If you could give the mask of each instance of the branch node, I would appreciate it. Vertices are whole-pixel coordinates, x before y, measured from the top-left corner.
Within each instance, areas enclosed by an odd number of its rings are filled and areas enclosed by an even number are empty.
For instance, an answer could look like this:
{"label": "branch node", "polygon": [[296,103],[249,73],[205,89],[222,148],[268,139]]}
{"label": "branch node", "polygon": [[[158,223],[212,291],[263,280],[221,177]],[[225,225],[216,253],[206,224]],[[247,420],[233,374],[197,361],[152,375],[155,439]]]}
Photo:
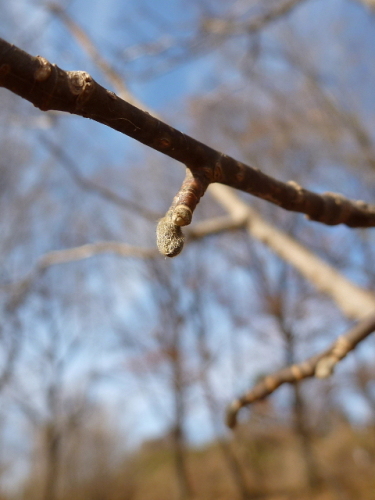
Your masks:
{"label": "branch node", "polygon": [[117,98],[117,96],[113,91],[107,90],[107,94],[112,100],[116,100]]}
{"label": "branch node", "polygon": [[185,226],[190,224],[192,220],[192,214],[193,216],[192,210],[187,206],[182,204],[177,206],[173,209],[172,222],[177,226]]}
{"label": "branch node", "polygon": [[304,375],[302,370],[300,366],[296,365],[292,365],[290,368],[291,372],[294,377],[296,381],[300,380],[304,378]]}
{"label": "branch node", "polygon": [[39,82],[41,82],[45,81],[51,76],[52,70],[52,66],[50,62],[48,60],[41,56],[37,56],[36,59],[37,59],[39,63],[39,67],[35,70],[34,75],[34,79]]}
{"label": "branch node", "polygon": [[315,371],[315,376],[318,378],[326,378],[332,375],[335,367],[338,362],[346,356],[348,352],[352,349],[352,344],[343,336],[338,337],[338,338],[333,346],[329,355],[323,357],[317,364]]}
{"label": "branch node", "polygon": [[301,202],[302,199],[303,201],[304,191],[302,187],[302,186],[295,181],[293,180],[288,180],[286,184],[294,188],[296,193],[296,202]]}
{"label": "branch node", "polygon": [[72,94],[78,96],[79,101],[84,102],[88,99],[94,88],[94,82],[91,76],[87,72],[83,71],[72,71],[68,72],[69,76],[68,83],[69,84],[69,88]]}
{"label": "branch node", "polygon": [[339,336],[336,341],[334,346],[332,349],[332,356],[336,357],[339,361],[340,360],[345,357],[348,352],[352,349],[352,346],[350,342],[343,336]]}
{"label": "branch node", "polygon": [[162,137],[161,137],[158,142],[159,142],[159,147],[163,149],[168,149],[170,148],[172,144],[172,138],[166,135]]}

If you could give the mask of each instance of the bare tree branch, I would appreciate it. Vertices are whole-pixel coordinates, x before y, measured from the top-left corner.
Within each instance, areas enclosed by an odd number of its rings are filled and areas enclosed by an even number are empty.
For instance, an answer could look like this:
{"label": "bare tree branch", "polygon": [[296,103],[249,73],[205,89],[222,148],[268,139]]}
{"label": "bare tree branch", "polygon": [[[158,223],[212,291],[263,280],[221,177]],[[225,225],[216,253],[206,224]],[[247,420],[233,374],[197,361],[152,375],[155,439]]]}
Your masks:
{"label": "bare tree branch", "polygon": [[84,49],[92,59],[95,64],[100,68],[103,73],[113,85],[115,90],[120,97],[137,107],[142,107],[141,102],[136,99],[132,93],[131,94],[124,82],[124,78],[118,74],[118,73],[100,54],[89,37],[81,27],[76,23],[73,20],[59,4],[51,2],[47,6],[51,12],[55,14],[60,18],[70,31],[76,38]]}
{"label": "bare tree branch", "polygon": [[[374,308],[374,298],[372,294],[354,285],[339,273],[318,258],[301,245],[291,238],[262,220],[248,205],[243,202],[230,189],[214,184],[209,189],[218,201],[230,212],[232,217],[213,221],[217,225],[213,232],[218,232],[225,229],[228,223],[230,228],[239,227],[248,219],[248,231],[269,246],[282,258],[292,265],[306,278],[316,286],[318,290],[330,295],[347,316],[358,319],[370,313]],[[168,220],[168,215],[173,215],[173,211],[168,211],[165,227],[162,228],[164,232],[164,243],[172,242],[168,252],[175,255],[181,251],[183,241],[183,237],[180,227]],[[193,238],[204,236],[207,231],[200,226],[191,229],[190,233]],[[96,49],[92,44],[90,53],[96,54]],[[86,35],[85,49],[90,40]],[[174,201],[171,208],[177,205]],[[207,220],[204,224],[211,224]],[[212,226],[208,233],[211,233]]]}
{"label": "bare tree branch", "polygon": [[211,18],[205,19],[202,25],[203,30],[209,33],[228,36],[257,33],[271,23],[290,13],[293,9],[307,0],[288,0],[284,2],[281,2],[272,8],[257,16],[243,22],[228,20],[230,19]]}
{"label": "bare tree branch", "polygon": [[154,212],[139,204],[120,195],[104,186],[98,184],[92,180],[84,177],[76,164],[59,145],[53,142],[44,135],[40,136],[40,140],[61,163],[61,164],[70,175],[79,187],[87,191],[95,193],[101,197],[117,205],[130,210],[134,210],[142,216],[152,221],[154,221],[160,218],[160,214]]}
{"label": "bare tree branch", "polygon": [[[218,232],[228,227],[239,227],[247,220],[247,228],[249,232],[269,246],[282,258],[292,265],[322,292],[328,294],[332,298],[348,317],[361,318],[370,313],[375,308],[374,295],[356,286],[301,245],[291,238],[265,222],[246,204],[237,197],[234,192],[225,187],[215,184],[209,189],[216,198],[231,214],[231,219],[226,218],[213,221],[215,228],[210,227],[208,233],[201,225],[192,229],[190,233],[191,237],[200,237],[213,232]],[[174,224],[175,220],[168,221],[169,216],[173,217],[175,207],[184,208],[178,194],[163,223],[164,238],[163,245],[172,239],[174,247],[169,248],[168,252],[176,255],[182,249],[183,239],[180,227]],[[100,56],[86,33],[84,47],[95,60],[99,60]],[[107,76],[115,85],[120,78],[112,80],[112,72]],[[199,200],[199,194],[193,197],[194,203]],[[204,192],[205,186],[199,190],[201,196]],[[200,224],[210,224],[209,220]],[[192,211],[194,206],[186,207]],[[73,35],[77,36],[77,32],[73,31]],[[101,67],[105,72],[105,66]],[[183,223],[187,220],[183,217]]]}
{"label": "bare tree branch", "polygon": [[[7,305],[8,310],[13,310],[22,303],[33,282],[45,272],[50,267],[61,264],[78,261],[102,254],[112,253],[122,257],[133,257],[147,259],[157,257],[158,253],[156,250],[132,246],[122,242],[112,241],[104,241],[71,248],[53,251],[47,253],[41,256],[32,270],[22,279],[14,283],[6,284],[4,288],[8,289],[11,295]],[[196,224],[188,230],[187,235],[190,240],[195,240],[218,233],[237,229],[245,225],[246,219],[236,219],[224,216],[210,219]]]}
{"label": "bare tree branch", "polygon": [[331,297],[347,317],[354,319],[361,319],[375,311],[375,296],[370,292],[354,284],[331,266],[318,257],[305,247],[294,239],[268,223],[244,202],[229,187],[218,185],[213,185],[209,187],[211,193],[225,207],[235,220],[247,220],[246,228],[251,235],[268,246],[280,257],[291,265],[303,276],[321,292]]}
{"label": "bare tree branch", "polygon": [[375,10],[375,0],[356,0],[357,3],[359,3],[363,4],[367,7],[372,10]]}
{"label": "bare tree branch", "polygon": [[375,206],[359,201],[351,201],[339,194],[327,193],[320,195],[304,189],[293,181],[284,183],[211,148],[184,134],[121,99],[113,93],[97,84],[88,73],[79,71],[66,72],[39,56],[33,57],[0,38],[0,85],[28,100],[42,110],[56,110],[65,111],[98,121],[137,140],[142,143],[183,163],[190,169],[200,173],[205,177],[208,184],[218,182],[249,193],[289,210],[304,213],[311,219],[330,225],[343,223],[351,227],[371,227],[375,225]]}
{"label": "bare tree branch", "polygon": [[41,257],[33,269],[21,280],[15,283],[6,286],[10,291],[10,298],[7,305],[8,310],[13,310],[21,304],[35,279],[40,276],[51,266],[86,259],[96,255],[108,253],[114,253],[120,256],[125,257],[152,258],[158,255],[156,250],[132,246],[124,243],[113,241],[104,241],[91,244],[86,244],[78,247],[48,252]]}
{"label": "bare tree branch", "polygon": [[375,315],[373,314],[341,336],[326,350],[321,353],[309,358],[301,363],[286,367],[271,374],[266,377],[249,391],[239,398],[233,401],[227,409],[226,422],[230,428],[234,428],[237,423],[237,416],[240,409],[266,397],[273,393],[277,388],[286,383],[293,384],[303,379],[311,377],[325,378],[331,375],[337,363],[342,359],[362,341],[375,331]]}

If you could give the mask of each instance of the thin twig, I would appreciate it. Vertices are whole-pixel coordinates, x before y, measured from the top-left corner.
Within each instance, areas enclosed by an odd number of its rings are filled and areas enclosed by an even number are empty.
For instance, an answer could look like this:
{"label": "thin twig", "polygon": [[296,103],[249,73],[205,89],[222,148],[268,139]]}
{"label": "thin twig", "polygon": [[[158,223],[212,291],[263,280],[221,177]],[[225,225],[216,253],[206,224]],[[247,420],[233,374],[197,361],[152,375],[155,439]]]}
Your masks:
{"label": "thin twig", "polygon": [[324,378],[332,374],[337,363],[356,347],[358,343],[362,341],[368,336],[375,331],[375,316],[374,314],[359,323],[353,328],[341,336],[326,350],[314,356],[309,358],[301,363],[292,365],[277,371],[265,377],[261,382],[257,384],[249,391],[232,402],[227,409],[226,422],[229,427],[232,428],[236,427],[238,413],[240,409],[264,398],[273,393],[277,388],[286,383],[293,384],[303,379],[311,377]]}
{"label": "thin twig", "polygon": [[[45,272],[50,267],[56,265],[83,260],[95,256],[108,253],[116,254],[122,257],[133,257],[147,259],[156,257],[159,255],[156,249],[150,249],[132,246],[125,243],[114,241],[105,241],[90,244],[86,244],[76,247],[48,252],[40,257],[32,270],[23,278],[14,283],[9,283],[3,286],[10,291],[10,298],[7,305],[7,310],[13,310],[22,303],[33,282]],[[195,240],[225,231],[235,230],[245,225],[245,220],[236,220],[230,217],[217,217],[196,224],[188,230],[187,237],[191,240]]]}
{"label": "thin twig", "polygon": [[138,107],[142,107],[141,102],[137,100],[134,96],[128,89],[124,82],[124,78],[103,58],[89,37],[85,32],[67,13],[59,4],[52,2],[47,4],[47,8],[53,13],[57,15],[79,42],[80,44],[90,56],[94,62],[113,85],[115,90],[120,97],[125,100]]}
{"label": "thin twig", "polygon": [[202,29],[206,32],[218,35],[232,36],[234,35],[253,34],[260,31],[271,23],[290,13],[295,7],[307,0],[288,0],[283,3],[279,3],[274,7],[257,16],[245,21],[236,21],[218,18],[210,18],[203,20]]}
{"label": "thin twig", "polygon": [[181,187],[174,199],[171,206],[164,217],[159,222],[157,228],[157,245],[160,253],[168,257],[173,257],[179,254],[182,250],[184,243],[184,236],[181,230],[181,226],[186,226],[191,223],[194,210],[208,187],[209,180],[202,171],[197,171],[187,168],[185,178]]}
{"label": "thin twig", "polygon": [[40,140],[60,162],[63,167],[69,174],[79,187],[87,191],[95,193],[101,197],[121,207],[134,211],[151,221],[155,221],[160,218],[160,214],[152,211],[141,205],[120,195],[119,194],[104,186],[98,184],[92,180],[85,177],[81,174],[79,169],[75,162],[68,156],[64,149],[43,135],[44,136],[40,136]]}
{"label": "thin twig", "polygon": [[6,285],[10,292],[10,297],[7,304],[7,309],[12,311],[22,303],[25,297],[36,278],[41,276],[49,267],[56,265],[82,260],[98,255],[108,253],[113,253],[123,257],[152,258],[158,256],[157,250],[131,246],[125,243],[113,241],[103,241],[67,249],[52,251],[45,254],[40,258],[33,269],[22,279],[14,283]]}

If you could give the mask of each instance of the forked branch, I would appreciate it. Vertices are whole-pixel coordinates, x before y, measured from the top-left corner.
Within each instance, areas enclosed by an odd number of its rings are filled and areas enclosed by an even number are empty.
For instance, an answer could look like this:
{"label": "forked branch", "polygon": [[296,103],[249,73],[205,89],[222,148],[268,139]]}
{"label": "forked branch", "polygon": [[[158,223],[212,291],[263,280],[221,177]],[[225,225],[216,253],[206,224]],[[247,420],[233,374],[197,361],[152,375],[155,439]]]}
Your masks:
{"label": "forked branch", "polygon": [[192,171],[194,178],[199,172],[208,184],[218,182],[246,192],[275,204],[287,210],[305,213],[310,219],[330,225],[343,224],[352,227],[375,227],[375,205],[370,205],[362,201],[353,201],[335,193],[327,193],[320,195],[305,189],[292,181],[284,183],[263,173],[258,169],[244,164],[182,133],[140,109],[121,99],[115,94],[99,85],[88,73],[80,71],[64,71],[40,56],[35,58],[0,38],[0,85],[28,100],[42,110],[57,110],[64,111],[95,120],[131,137],[144,144],[186,165]]}
{"label": "forked branch", "polygon": [[277,388],[286,383],[293,384],[303,379],[311,377],[326,378],[332,374],[338,362],[342,359],[370,334],[375,331],[375,313],[373,315],[360,322],[353,328],[341,336],[326,350],[314,356],[309,358],[301,363],[286,367],[267,376],[263,380],[242,396],[232,402],[227,409],[226,422],[229,427],[232,428],[236,427],[238,413],[240,409],[255,402],[263,399],[273,393]]}

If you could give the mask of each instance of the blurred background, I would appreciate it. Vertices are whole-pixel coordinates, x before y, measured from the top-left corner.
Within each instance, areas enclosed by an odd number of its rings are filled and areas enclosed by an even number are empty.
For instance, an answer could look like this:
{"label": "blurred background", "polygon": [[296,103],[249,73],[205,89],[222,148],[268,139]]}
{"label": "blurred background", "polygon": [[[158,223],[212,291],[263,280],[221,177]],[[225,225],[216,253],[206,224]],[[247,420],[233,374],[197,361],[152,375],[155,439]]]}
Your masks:
{"label": "blurred background", "polygon": [[[241,413],[238,429],[229,432],[224,425],[225,406],[266,374],[322,350],[352,324],[334,303],[319,293],[290,266],[241,229],[190,241],[180,256],[170,261],[154,254],[156,222],[168,208],[184,177],[184,166],[98,123],[58,112],[43,113],[5,89],[0,89],[0,256],[0,500],[261,499],[375,499],[375,340],[371,336],[341,363],[331,380],[312,380],[286,387]],[[348,197],[372,202],[375,193],[374,94],[375,3],[369,0],[175,0],[72,0],[55,3],[34,0],[0,0],[0,36],[35,56],[39,54],[66,70],[86,70],[103,86],[115,91],[113,71],[120,77],[133,97],[172,126],[283,181],[292,179],[312,190],[341,192]],[[374,231],[323,226],[246,195],[240,195],[268,221],[303,244],[359,286],[373,291],[375,280]],[[86,257],[78,252],[64,262],[54,261],[51,252],[103,241],[123,242],[134,248],[131,257],[109,252]],[[226,213],[207,193],[194,214],[194,223]]]}

